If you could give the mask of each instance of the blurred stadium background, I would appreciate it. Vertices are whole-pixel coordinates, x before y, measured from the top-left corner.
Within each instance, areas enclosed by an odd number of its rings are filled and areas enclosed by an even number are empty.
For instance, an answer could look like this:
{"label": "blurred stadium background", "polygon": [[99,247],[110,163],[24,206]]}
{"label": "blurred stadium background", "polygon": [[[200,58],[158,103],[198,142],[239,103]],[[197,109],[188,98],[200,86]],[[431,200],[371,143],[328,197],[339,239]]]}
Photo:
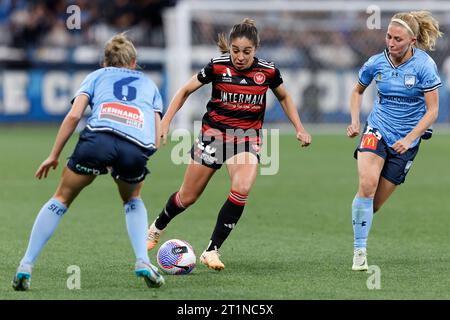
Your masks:
{"label": "blurred stadium background", "polygon": [[[450,3],[446,1],[251,1],[139,0],[90,1],[48,0],[43,1],[1,0],[0,6],[0,123],[46,122],[59,122],[70,107],[69,101],[85,75],[99,66],[104,42],[118,32],[127,31],[137,46],[140,66],[159,84],[166,106],[177,88],[219,53],[215,45],[218,32],[228,32],[231,26],[248,16],[256,19],[262,45],[257,56],[276,63],[281,70],[287,87],[292,95],[304,122],[318,124],[345,123],[349,121],[348,103],[350,90],[356,81],[358,69],[369,56],[383,50],[385,29],[389,19],[397,10],[430,9],[440,22],[442,31],[447,35],[450,30]],[[440,91],[441,107],[438,123],[449,124],[450,53],[448,36],[438,40],[436,51],[431,53],[439,68],[444,85]],[[193,120],[201,118],[210,89],[206,86],[200,94],[193,95],[177,120],[179,126],[190,128]],[[273,95],[269,93],[266,123],[287,121]],[[363,112],[370,111],[375,92],[371,89],[364,99]],[[379,29],[370,29],[367,22],[377,14],[378,9],[380,14]],[[79,13],[78,27],[75,22]]]}

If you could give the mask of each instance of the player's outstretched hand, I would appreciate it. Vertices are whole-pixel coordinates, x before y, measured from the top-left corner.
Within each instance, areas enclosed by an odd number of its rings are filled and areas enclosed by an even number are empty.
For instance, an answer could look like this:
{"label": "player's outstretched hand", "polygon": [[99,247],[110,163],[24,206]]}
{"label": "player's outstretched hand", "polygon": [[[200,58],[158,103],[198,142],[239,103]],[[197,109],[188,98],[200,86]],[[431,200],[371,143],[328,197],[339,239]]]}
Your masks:
{"label": "player's outstretched hand", "polygon": [[47,178],[48,174],[50,168],[56,169],[58,165],[59,162],[58,159],[50,156],[47,159],[42,162],[35,174],[35,177],[39,179],[46,178]]}
{"label": "player's outstretched hand", "polygon": [[310,145],[312,141],[312,138],[310,134],[305,131],[303,132],[297,132],[297,136],[296,134],[297,139],[301,142],[301,146],[304,147],[306,147]]}
{"label": "player's outstretched hand", "polygon": [[347,127],[347,136],[351,138],[353,138],[359,135],[360,131],[360,125],[356,123],[353,123]]}

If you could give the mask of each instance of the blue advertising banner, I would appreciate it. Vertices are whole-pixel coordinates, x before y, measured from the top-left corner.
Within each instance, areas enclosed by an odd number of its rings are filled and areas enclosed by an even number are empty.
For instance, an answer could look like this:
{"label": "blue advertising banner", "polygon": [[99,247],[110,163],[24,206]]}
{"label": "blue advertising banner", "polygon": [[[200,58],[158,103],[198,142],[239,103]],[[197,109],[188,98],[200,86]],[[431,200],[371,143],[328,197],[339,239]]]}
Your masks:
{"label": "blue advertising banner", "polygon": [[[47,122],[60,122],[69,109],[71,99],[86,75],[96,69],[78,69],[74,70],[47,68],[43,67],[25,70],[4,69],[0,74],[0,123]],[[355,70],[342,71],[324,70],[319,70],[312,73],[308,70],[292,69],[282,70],[285,85],[298,108],[303,121],[307,123],[345,123],[350,120],[349,109],[349,101],[350,93],[355,83]],[[200,120],[205,110],[206,103],[210,97],[210,89],[208,85],[189,97],[193,109],[191,115],[195,119]],[[266,122],[288,121],[272,92],[267,94]],[[145,71],[159,87],[166,109],[171,97],[167,97],[167,75],[159,70]],[[438,122],[449,122],[448,94],[449,90],[447,82],[443,78],[444,82],[440,90],[440,109]],[[376,96],[375,88],[369,88],[364,96],[362,108],[362,121],[372,107],[373,100]]]}

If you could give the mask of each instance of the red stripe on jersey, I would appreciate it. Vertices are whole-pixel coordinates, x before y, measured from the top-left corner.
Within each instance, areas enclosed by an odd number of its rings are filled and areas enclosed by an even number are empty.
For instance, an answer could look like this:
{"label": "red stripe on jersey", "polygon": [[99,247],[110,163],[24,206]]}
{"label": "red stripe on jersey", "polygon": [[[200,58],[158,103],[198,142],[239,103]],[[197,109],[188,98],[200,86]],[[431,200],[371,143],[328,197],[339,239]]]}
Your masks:
{"label": "red stripe on jersey", "polygon": [[243,85],[227,83],[215,83],[214,86],[216,90],[224,91],[225,92],[235,94],[255,94],[262,95],[266,93],[268,89],[268,86],[255,86]]}
{"label": "red stripe on jersey", "polygon": [[228,65],[220,63],[213,65],[213,73],[215,74],[219,74],[226,77],[235,76],[247,77],[253,79],[253,77],[257,72],[261,72],[264,73],[267,78],[272,78],[275,74],[275,68],[265,68],[261,66],[255,66],[250,69],[241,71],[241,70],[237,71],[232,65]]}
{"label": "red stripe on jersey", "polygon": [[240,143],[249,142],[254,143],[258,145],[261,145],[261,137],[257,136],[249,136],[239,137],[232,135],[226,133],[218,129],[213,128],[206,124],[202,124],[202,134],[212,137],[213,137],[218,140],[221,140],[227,143],[231,143],[231,142],[239,144]]}
{"label": "red stripe on jersey", "polygon": [[208,114],[209,117],[212,121],[222,123],[226,125],[246,130],[247,129],[261,129],[262,125],[262,123],[261,119],[255,120],[245,120],[236,118],[228,117],[223,115],[219,115],[214,111],[213,111]]}
{"label": "red stripe on jersey", "polygon": [[213,67],[213,73],[216,74],[220,74],[227,77],[230,77],[238,75],[238,74],[234,68],[235,67],[229,66],[231,65],[218,64],[214,64]]}

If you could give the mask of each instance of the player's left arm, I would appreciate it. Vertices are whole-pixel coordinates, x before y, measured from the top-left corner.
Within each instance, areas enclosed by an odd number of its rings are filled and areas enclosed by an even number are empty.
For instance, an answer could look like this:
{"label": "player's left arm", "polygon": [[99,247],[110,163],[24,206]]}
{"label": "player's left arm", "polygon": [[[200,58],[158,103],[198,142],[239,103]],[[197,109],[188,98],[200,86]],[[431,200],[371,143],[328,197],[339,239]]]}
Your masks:
{"label": "player's left arm", "polygon": [[414,140],[422,136],[422,135],[436,120],[438,115],[439,107],[439,98],[438,89],[437,89],[424,93],[425,103],[427,111],[422,118],[411,132],[404,138],[396,142],[392,147],[395,151],[401,154],[405,153],[409,148],[409,147]]}
{"label": "player's left arm", "polygon": [[293,101],[292,98],[285,88],[283,84],[281,84],[277,87],[272,89],[273,92],[282,106],[284,112],[294,126],[296,131],[297,140],[301,141],[301,146],[305,147],[311,144],[312,140],[311,136],[306,130],[302,124],[301,120]]}
{"label": "player's left arm", "polygon": [[63,121],[56,136],[54,144],[49,156],[43,161],[34,176],[40,179],[43,177],[46,178],[48,174],[50,168],[56,169],[58,165],[59,161],[59,157],[61,152],[77,126],[89,102],[89,97],[83,94],[79,94],[75,99],[71,109]]}

